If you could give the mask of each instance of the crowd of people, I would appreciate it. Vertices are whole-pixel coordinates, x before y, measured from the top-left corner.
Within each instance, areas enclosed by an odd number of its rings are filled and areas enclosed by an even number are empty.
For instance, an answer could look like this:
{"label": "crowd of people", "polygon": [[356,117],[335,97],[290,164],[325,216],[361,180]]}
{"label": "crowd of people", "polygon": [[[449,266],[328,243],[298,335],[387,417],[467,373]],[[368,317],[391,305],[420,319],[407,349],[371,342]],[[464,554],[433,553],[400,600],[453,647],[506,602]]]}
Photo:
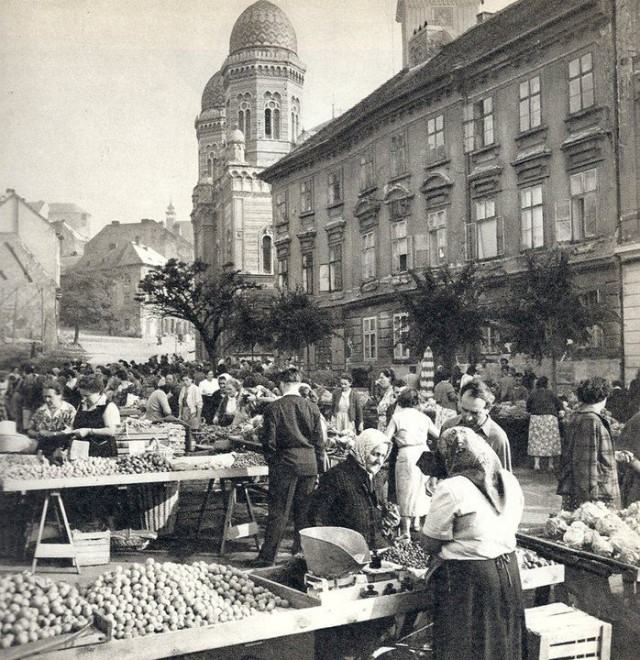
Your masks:
{"label": "crowd of people", "polygon": [[[294,363],[276,366],[274,362],[222,360],[214,367],[164,358],[141,364],[123,362],[99,367],[71,362],[40,373],[30,364],[5,374],[1,413],[48,451],[60,445],[60,436],[89,442],[89,455],[108,456],[116,454],[114,438],[122,409],[143,403],[144,416],[151,421],[174,420],[194,430],[205,424],[233,426],[261,417],[261,444],[269,467],[268,513],[265,540],[255,563],[273,565],[290,515],[294,522],[293,553],[300,551],[300,530],[309,525],[345,526],[361,533],[373,549],[383,547],[394,541],[417,539],[446,565],[438,574],[435,632],[436,657],[468,657],[469,649],[485,648],[478,657],[522,657],[524,645],[521,589],[514,556],[516,531],[524,509],[522,490],[513,474],[509,438],[490,413],[495,402],[521,402],[529,414],[529,452],[537,469],[543,457],[559,475],[558,493],[563,496],[563,508],[573,510],[585,501],[602,501],[616,508],[640,498],[640,415],[621,386],[595,376],[578,384],[575,406],[553,394],[545,377],[536,378],[531,369],[520,373],[503,364],[500,379],[492,380],[472,366],[462,374],[438,369],[433,394],[422,392],[414,375],[400,380],[391,369],[381,369],[369,394],[355,391],[350,374],[341,375],[334,390],[305,380]],[[474,635],[451,634],[450,618],[463,612]],[[329,468],[326,451],[334,443],[346,450],[344,460]],[[626,422],[619,439],[614,438],[607,409]]]}

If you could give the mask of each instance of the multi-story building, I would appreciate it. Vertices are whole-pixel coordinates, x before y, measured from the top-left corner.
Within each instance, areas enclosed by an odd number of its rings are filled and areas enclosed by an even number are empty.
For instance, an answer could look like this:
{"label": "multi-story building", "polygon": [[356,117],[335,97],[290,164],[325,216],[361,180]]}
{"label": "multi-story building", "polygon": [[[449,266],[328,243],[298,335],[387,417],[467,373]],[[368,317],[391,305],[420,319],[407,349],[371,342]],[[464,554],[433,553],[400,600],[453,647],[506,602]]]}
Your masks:
{"label": "multi-story building", "polygon": [[60,243],[54,227],[11,189],[7,189],[6,194],[0,198],[0,280],[0,339],[41,341],[45,349],[53,348],[57,342],[57,310],[56,295],[60,282]]}
{"label": "multi-story building", "polygon": [[[377,90],[259,175],[272,186],[278,285],[303,287],[332,312],[340,335],[315,347],[315,362],[335,368],[395,366],[401,372],[419,361],[399,341],[404,314],[397,293],[412,288],[408,270],[474,262],[492,280],[483,295],[487,304],[500,300],[509,277],[524,270],[527,254],[562,245],[569,250],[585,300],[605,302],[620,310],[621,272],[615,247],[622,215],[638,231],[638,116],[639,0],[520,0],[468,29],[449,42],[436,30],[403,30],[408,65]],[[574,378],[591,370],[617,377],[620,372],[621,324],[614,322],[593,329],[591,345],[583,349],[585,360],[574,362]],[[405,7],[421,5],[425,10],[469,3],[428,0],[399,0],[398,18],[408,17]],[[485,351],[499,353],[503,348],[493,328],[487,328]],[[640,340],[634,345],[640,367]]]}
{"label": "multi-story building", "polygon": [[64,221],[75,230],[87,239],[91,237],[92,232],[91,223],[91,215],[74,203],[48,203],[47,219],[52,223],[60,221]]}
{"label": "multi-story building", "polygon": [[199,178],[193,192],[192,222],[196,257],[208,263],[213,272],[229,263],[265,287],[272,287],[274,276],[273,218],[270,186],[258,177],[263,169],[288,153],[298,140],[302,130],[302,93],[305,69],[297,54],[297,39],[293,25],[282,10],[267,0],[257,0],[238,17],[231,33],[228,57],[204,87],[200,112],[195,122],[198,144]]}

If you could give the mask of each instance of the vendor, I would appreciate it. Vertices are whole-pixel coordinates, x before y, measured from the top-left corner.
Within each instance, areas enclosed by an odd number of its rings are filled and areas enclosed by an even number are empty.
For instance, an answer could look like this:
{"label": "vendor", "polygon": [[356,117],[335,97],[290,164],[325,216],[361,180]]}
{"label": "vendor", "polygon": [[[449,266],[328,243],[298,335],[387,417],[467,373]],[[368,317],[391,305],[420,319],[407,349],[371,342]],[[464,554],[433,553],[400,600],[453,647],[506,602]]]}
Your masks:
{"label": "vendor", "polygon": [[167,393],[162,387],[160,378],[156,376],[151,379],[150,383],[153,389],[147,400],[144,418],[152,422],[172,422],[183,423],[178,418],[174,416]]}
{"label": "vendor", "polygon": [[182,379],[183,385],[179,397],[179,418],[192,429],[198,429],[200,425],[203,403],[199,388],[194,382],[192,374],[185,374]]}
{"label": "vendor", "polygon": [[391,442],[382,432],[374,429],[367,429],[357,437],[346,460],[330,469],[320,477],[319,485],[313,496],[308,516],[311,525],[346,527],[362,534],[370,548],[380,548],[390,545],[385,540],[382,533],[382,480],[376,478],[389,453]]}
{"label": "vendor", "polygon": [[[526,631],[520,577],[515,553],[516,533],[524,508],[523,494],[516,478],[501,466],[500,460],[484,439],[468,428],[458,426],[446,430],[438,441],[437,447],[448,476],[437,485],[420,541],[428,552],[438,556],[445,563],[435,574],[434,632],[433,647],[435,659],[519,660],[526,657]],[[451,625],[458,620],[463,625]]]}
{"label": "vendor", "polygon": [[240,382],[234,378],[228,377],[225,381],[225,387],[224,394],[219,405],[215,416],[212,423],[222,426],[232,426],[238,410],[240,402],[240,396],[242,388]]}
{"label": "vendor", "polygon": [[39,441],[39,449],[46,454],[50,454],[60,445],[65,433],[70,433],[72,428],[76,412],[75,408],[69,403],[63,400],[63,386],[58,380],[50,380],[43,385],[43,398],[45,403],[36,410],[31,420],[31,426],[28,432],[29,436]]}
{"label": "vendor", "polygon": [[112,402],[108,402],[104,394],[104,383],[102,375],[85,375],[78,380],[78,389],[82,397],[82,402],[76,414],[72,427],[77,438],[90,442],[89,455],[107,457],[117,455],[115,436],[120,422],[120,414],[116,405]]}
{"label": "vendor", "polygon": [[215,377],[213,370],[208,370],[205,377],[198,385],[203,403],[202,416],[206,424],[211,424],[217,408],[215,405],[216,400],[215,395],[220,388],[219,384]]}

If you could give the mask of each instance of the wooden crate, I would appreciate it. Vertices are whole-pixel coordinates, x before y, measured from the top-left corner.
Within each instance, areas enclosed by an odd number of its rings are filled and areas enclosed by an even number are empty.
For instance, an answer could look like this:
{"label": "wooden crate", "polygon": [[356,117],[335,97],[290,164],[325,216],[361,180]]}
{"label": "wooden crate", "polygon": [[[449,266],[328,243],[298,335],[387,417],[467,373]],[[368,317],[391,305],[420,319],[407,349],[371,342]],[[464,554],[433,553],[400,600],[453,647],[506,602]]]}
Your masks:
{"label": "wooden crate", "polygon": [[607,623],[563,603],[554,603],[525,610],[526,624],[528,633],[529,655],[530,660],[576,659],[611,660],[611,639],[612,629],[611,624]]}
{"label": "wooden crate", "polygon": [[563,583],[565,578],[565,568],[563,564],[554,564],[552,565],[544,566],[531,569],[521,569],[520,572],[521,581],[523,590],[531,590],[547,586]]}
{"label": "wooden crate", "polygon": [[79,567],[88,566],[104,565],[110,563],[110,540],[111,534],[109,530],[102,532],[79,532],[74,529],[72,533],[73,541],[73,546],[75,553],[77,563]]}

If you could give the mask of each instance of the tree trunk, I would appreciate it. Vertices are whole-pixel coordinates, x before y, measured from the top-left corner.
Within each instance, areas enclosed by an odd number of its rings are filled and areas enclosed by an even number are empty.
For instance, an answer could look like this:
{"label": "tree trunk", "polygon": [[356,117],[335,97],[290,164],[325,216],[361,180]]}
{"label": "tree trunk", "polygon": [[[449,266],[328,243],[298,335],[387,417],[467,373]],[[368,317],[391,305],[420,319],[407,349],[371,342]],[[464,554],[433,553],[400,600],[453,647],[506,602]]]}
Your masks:
{"label": "tree trunk", "polygon": [[73,344],[76,345],[80,342],[79,341],[80,327],[78,322],[77,321],[74,325],[74,337]]}
{"label": "tree trunk", "polygon": [[208,337],[204,336],[201,332],[201,340],[204,345],[207,355],[212,366],[215,368],[217,361],[217,342]]}
{"label": "tree trunk", "polygon": [[552,351],[551,355],[552,369],[552,388],[553,392],[557,394],[557,356],[555,351]]}

